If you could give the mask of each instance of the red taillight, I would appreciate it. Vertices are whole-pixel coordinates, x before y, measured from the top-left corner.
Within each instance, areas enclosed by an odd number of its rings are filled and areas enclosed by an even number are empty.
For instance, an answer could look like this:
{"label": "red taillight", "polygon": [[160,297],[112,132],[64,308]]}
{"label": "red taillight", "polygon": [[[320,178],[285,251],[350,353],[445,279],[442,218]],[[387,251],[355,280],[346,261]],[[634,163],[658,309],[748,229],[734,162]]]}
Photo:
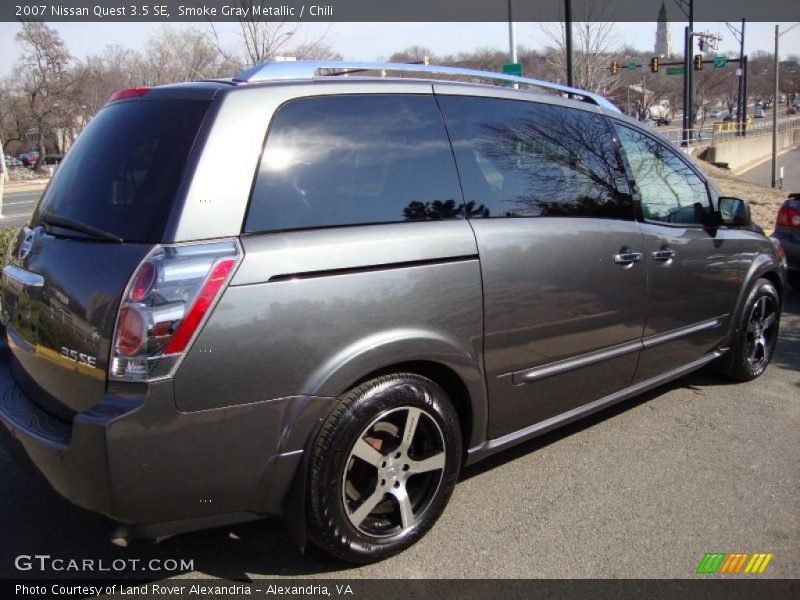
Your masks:
{"label": "red taillight", "polygon": [[218,263],[211,272],[187,316],[183,319],[164,352],[166,354],[182,352],[186,347],[216,296],[219,290],[226,280],[235,263],[235,259],[227,259]]}
{"label": "red taillight", "polygon": [[781,226],[793,228],[800,228],[800,211],[790,207],[791,206],[782,206],[777,216],[776,222],[776,226]]}
{"label": "red taillight", "polygon": [[149,262],[143,265],[136,278],[130,293],[130,298],[135,301],[141,301],[147,297],[151,292],[156,281],[157,269],[153,263]]}
{"label": "red taillight", "polygon": [[150,92],[152,88],[148,87],[141,87],[137,88],[132,88],[118,91],[111,96],[107,102],[108,103],[116,101],[130,98],[143,96]]}
{"label": "red taillight", "polygon": [[236,239],[204,243],[156,246],[142,262],[131,278],[121,301],[111,353],[110,379],[120,381],[151,381],[171,377],[230,279],[241,256],[241,249]]}
{"label": "red taillight", "polygon": [[140,311],[132,307],[123,307],[120,313],[117,337],[117,348],[120,355],[127,357],[133,356],[139,351],[146,336],[146,325],[143,317]]}

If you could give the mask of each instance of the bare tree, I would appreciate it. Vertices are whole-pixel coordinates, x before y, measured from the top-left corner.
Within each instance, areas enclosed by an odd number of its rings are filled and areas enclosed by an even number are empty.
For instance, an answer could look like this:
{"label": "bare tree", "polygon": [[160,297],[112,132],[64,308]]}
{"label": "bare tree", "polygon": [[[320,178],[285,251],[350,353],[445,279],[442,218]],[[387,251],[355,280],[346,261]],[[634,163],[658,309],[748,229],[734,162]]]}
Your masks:
{"label": "bare tree", "polygon": [[22,95],[25,99],[25,110],[38,134],[39,156],[35,167],[39,168],[44,160],[48,143],[53,143],[57,152],[61,150],[57,131],[71,130],[74,125],[75,105],[72,93],[74,79],[69,67],[72,60],[65,43],[56,30],[49,27],[44,22],[21,22],[22,29],[16,36],[16,41],[22,45],[22,56],[14,71]]}
{"label": "bare tree", "polygon": [[[612,21],[591,21],[593,22],[573,23],[573,64],[574,86],[605,95],[611,94],[617,86],[619,80],[612,76],[607,67],[616,46],[615,25]],[[559,82],[566,82],[567,61],[566,52],[566,25],[562,22],[542,25],[542,30],[551,42],[545,57],[554,69]],[[603,10],[598,6],[592,5],[587,8],[587,14]]]}
{"label": "bare tree", "polygon": [[230,64],[235,65],[239,68],[250,67],[272,59],[282,54],[290,54],[299,58],[335,58],[340,56],[325,43],[330,27],[316,35],[311,35],[305,24],[286,21],[262,21],[256,14],[264,11],[253,11],[252,7],[265,8],[270,5],[267,0],[235,0],[234,5],[247,10],[242,13],[248,15],[238,19],[239,35],[239,42],[232,50],[224,41],[214,22],[209,23],[210,31],[209,38],[218,52],[224,56]]}

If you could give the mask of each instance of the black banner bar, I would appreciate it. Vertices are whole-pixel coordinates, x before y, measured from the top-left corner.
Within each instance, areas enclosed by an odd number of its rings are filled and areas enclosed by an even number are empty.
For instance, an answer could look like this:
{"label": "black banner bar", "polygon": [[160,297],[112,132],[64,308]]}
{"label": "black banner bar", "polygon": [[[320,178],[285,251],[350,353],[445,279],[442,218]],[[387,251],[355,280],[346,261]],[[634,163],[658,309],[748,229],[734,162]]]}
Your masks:
{"label": "black banner bar", "polygon": [[[482,0],[321,0],[317,2],[302,0],[4,0],[0,5],[0,21],[39,20],[54,22],[212,22],[245,20],[264,21],[331,22],[503,22],[508,20],[508,6],[506,2]],[[745,19],[757,22],[800,21],[800,2],[781,0],[697,0],[694,5],[695,22]],[[574,22],[655,22],[662,0],[600,0],[592,2],[572,2],[572,18]],[[513,0],[513,13],[515,22],[559,22],[564,20],[564,0]],[[674,3],[668,2],[668,18],[673,22],[687,19]]]}
{"label": "black banner bar", "polygon": [[613,598],[617,600],[664,600],[676,598],[691,598],[695,600],[741,600],[755,598],[767,598],[771,600],[794,600],[800,596],[800,581],[794,580],[754,579],[750,575],[723,579],[717,575],[695,580],[439,580],[287,579],[269,579],[241,582],[221,580],[172,579],[149,582],[125,582],[110,580],[81,580],[65,581],[43,580],[6,580],[0,583],[3,598],[109,598],[130,600],[134,598],[185,598],[208,599],[268,598],[328,600],[332,598],[359,600],[404,600],[409,598],[447,600],[549,598],[584,600],[599,598]]}

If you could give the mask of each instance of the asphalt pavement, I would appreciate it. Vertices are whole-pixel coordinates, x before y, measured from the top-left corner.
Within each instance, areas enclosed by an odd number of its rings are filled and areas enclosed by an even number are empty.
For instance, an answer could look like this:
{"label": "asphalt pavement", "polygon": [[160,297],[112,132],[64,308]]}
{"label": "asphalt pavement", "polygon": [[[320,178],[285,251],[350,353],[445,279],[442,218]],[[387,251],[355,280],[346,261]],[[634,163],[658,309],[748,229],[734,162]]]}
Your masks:
{"label": "asphalt pavement", "polygon": [[[280,521],[276,519],[182,535],[160,542],[135,541],[125,550],[108,543],[112,525],[104,519],[75,508],[52,491],[38,476],[30,477],[0,449],[0,474],[3,483],[0,498],[0,577],[81,575],[77,574],[15,570],[14,558],[22,554],[78,559],[192,560],[193,570],[169,574],[180,577],[219,577],[238,580],[263,577],[366,578],[692,578],[706,552],[769,552],[775,555],[762,577],[798,578],[800,567],[800,293],[788,293],[775,359],[763,377],[750,383],[736,384],[701,371],[572,425],[505,452],[466,470],[443,517],[424,539],[403,554],[371,566],[354,567],[334,561],[313,548],[304,556],[295,551]],[[156,582],[165,573],[138,570],[119,572]]]}
{"label": "asphalt pavement", "polygon": [[[800,147],[796,147],[786,152],[778,155],[777,159],[778,171],[778,177],[780,177],[780,167],[784,166],[784,175],[782,187],[787,193],[794,192],[800,193]],[[772,182],[772,159],[768,159],[741,173],[740,176],[745,180],[749,182],[765,186],[770,187]]]}
{"label": "asphalt pavement", "polygon": [[3,195],[2,208],[2,218],[0,218],[0,227],[20,227],[27,222],[33,211],[43,191],[43,186],[24,186],[23,189],[14,189],[17,187],[7,184]]}

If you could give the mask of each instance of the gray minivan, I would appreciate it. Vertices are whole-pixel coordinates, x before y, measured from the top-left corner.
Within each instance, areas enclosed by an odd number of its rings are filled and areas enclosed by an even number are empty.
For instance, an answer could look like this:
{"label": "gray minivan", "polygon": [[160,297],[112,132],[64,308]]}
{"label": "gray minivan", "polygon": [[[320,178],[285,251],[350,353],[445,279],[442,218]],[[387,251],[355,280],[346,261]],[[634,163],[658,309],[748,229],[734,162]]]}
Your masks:
{"label": "gray minivan", "polygon": [[[3,352],[0,367],[0,417],[10,435],[61,495],[123,524],[117,538],[161,536],[273,515],[284,515],[298,544],[310,541],[341,559],[367,563],[396,553],[417,541],[441,515],[463,466],[709,364],[742,381],[757,377],[767,368],[777,339],[785,272],[781,249],[751,224],[746,202],[725,198],[681,152],[594,94],[540,81],[446,67],[360,63],[265,63],[231,79],[127,90],[114,95],[82,133],[48,186],[34,214],[8,250],[2,281]],[[550,95],[477,82],[491,79],[558,92]],[[439,79],[368,77],[383,70],[435,76]]]}

